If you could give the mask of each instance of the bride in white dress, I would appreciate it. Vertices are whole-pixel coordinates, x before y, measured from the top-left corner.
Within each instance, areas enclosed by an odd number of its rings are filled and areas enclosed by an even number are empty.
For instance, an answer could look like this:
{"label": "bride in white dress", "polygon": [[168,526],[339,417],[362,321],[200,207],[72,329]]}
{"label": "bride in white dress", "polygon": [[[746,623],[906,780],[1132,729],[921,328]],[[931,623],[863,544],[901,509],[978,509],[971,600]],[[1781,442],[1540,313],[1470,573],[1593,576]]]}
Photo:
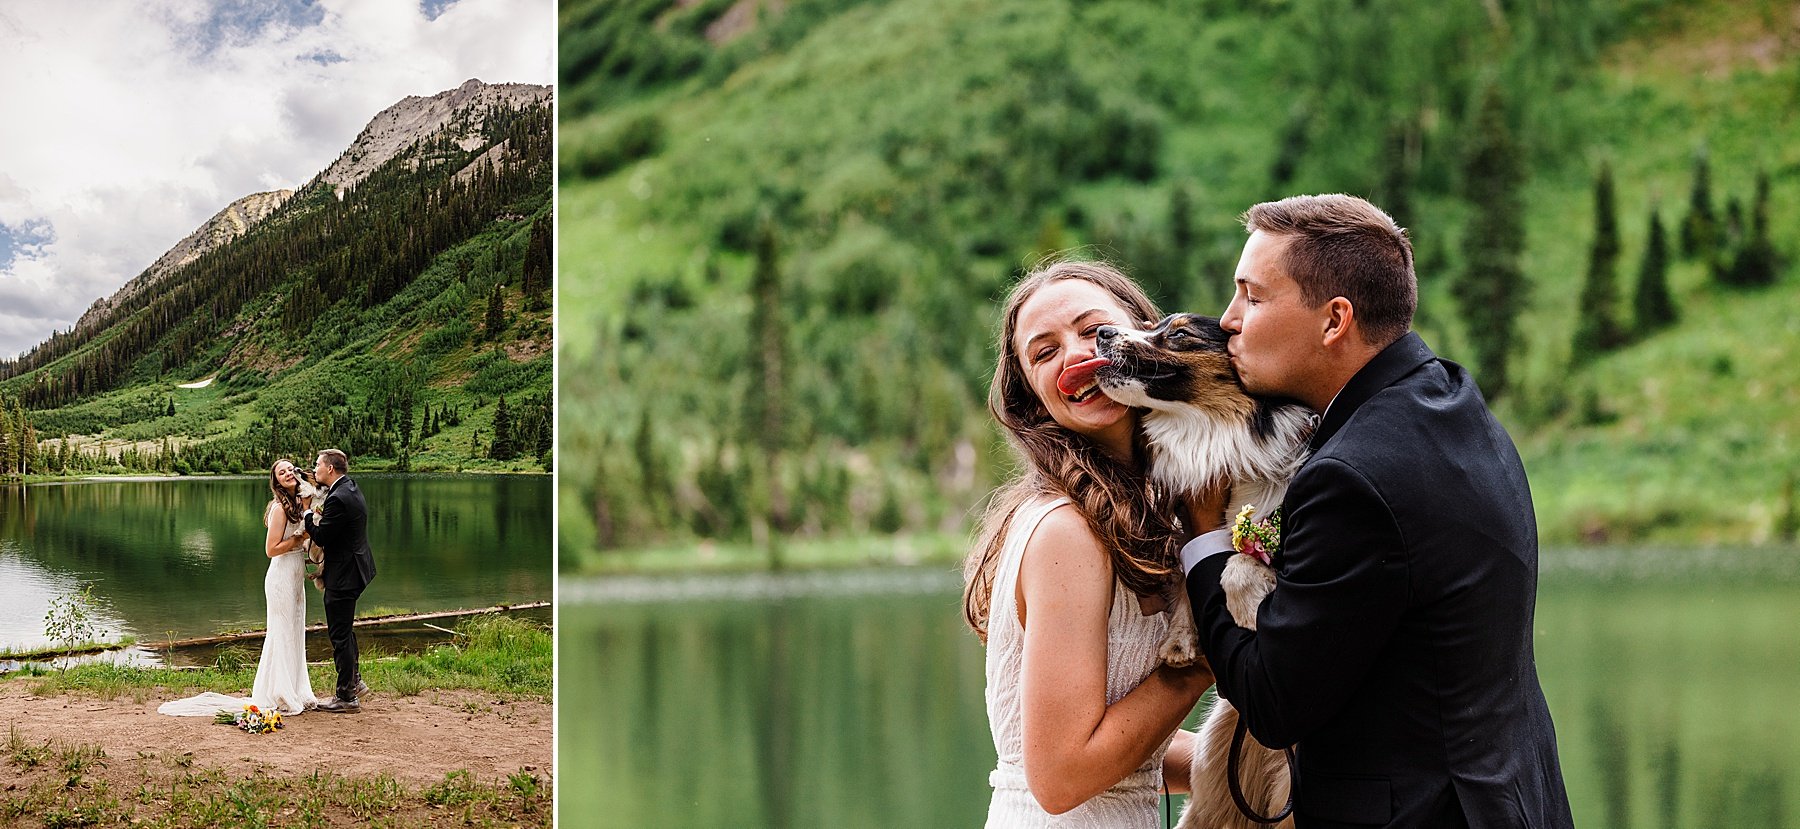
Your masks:
{"label": "bride in white dress", "polygon": [[1185,791],[1193,735],[1177,727],[1213,680],[1205,664],[1185,671],[1158,666],[1157,649],[1167,625],[1161,596],[1175,570],[1177,535],[1168,505],[1154,503],[1136,441],[1137,415],[1093,389],[1096,332],[1101,325],[1132,326],[1161,316],[1141,289],[1114,269],[1097,263],[1059,262],[1022,279],[1007,301],[989,407],[1022,455],[1026,472],[997,493],[983,522],[983,533],[966,564],[965,616],[986,644],[987,707],[998,760],[986,826],[1013,829],[1028,827],[1159,828],[1159,795]]}
{"label": "bride in white dress", "polygon": [[211,716],[220,711],[240,711],[246,703],[287,715],[300,714],[317,700],[311,688],[305,655],[305,616],[304,565],[311,545],[300,522],[302,484],[296,466],[285,458],[272,465],[270,484],[272,499],[262,515],[266,529],[265,552],[270,562],[264,581],[266,608],[266,633],[250,698],[240,698],[214,692],[164,703],[158,709],[159,713],[175,716]]}

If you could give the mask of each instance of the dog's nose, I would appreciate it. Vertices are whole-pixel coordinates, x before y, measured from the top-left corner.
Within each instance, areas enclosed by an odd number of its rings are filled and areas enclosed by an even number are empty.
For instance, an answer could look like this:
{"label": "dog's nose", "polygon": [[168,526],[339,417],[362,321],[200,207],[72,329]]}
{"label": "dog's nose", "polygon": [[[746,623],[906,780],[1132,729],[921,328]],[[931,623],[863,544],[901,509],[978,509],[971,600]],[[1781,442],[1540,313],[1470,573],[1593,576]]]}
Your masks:
{"label": "dog's nose", "polygon": [[1098,328],[1096,336],[1099,340],[1104,341],[1112,339],[1117,336],[1119,332],[1116,327],[1109,325],[1103,325]]}

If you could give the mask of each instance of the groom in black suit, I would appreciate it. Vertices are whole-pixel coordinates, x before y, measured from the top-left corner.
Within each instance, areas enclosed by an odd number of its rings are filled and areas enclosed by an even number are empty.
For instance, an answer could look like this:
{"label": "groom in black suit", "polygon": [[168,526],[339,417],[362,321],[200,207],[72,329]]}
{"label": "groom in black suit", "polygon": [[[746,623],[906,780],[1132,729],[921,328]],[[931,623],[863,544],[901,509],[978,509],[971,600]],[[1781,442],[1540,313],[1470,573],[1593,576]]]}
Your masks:
{"label": "groom in black suit", "polygon": [[376,573],[367,537],[367,512],[365,500],[355,481],[347,476],[347,454],[335,448],[320,451],[314,469],[314,480],[328,490],[319,512],[305,511],[303,525],[315,544],[323,549],[324,608],[337,676],[336,697],[315,707],[320,710],[336,713],[359,713],[361,696],[369,690],[360,677],[357,645],[353,628],[356,601]]}
{"label": "groom in black suit", "polygon": [[[1256,632],[1234,625],[1219,580],[1231,546],[1228,528],[1202,534],[1183,549],[1183,565],[1202,644],[1222,695],[1236,707],[1254,738],[1271,747],[1297,746],[1296,827],[1572,827],[1553,726],[1535,668],[1532,637],[1537,577],[1537,538],[1531,497],[1519,455],[1464,368],[1436,357],[1410,328],[1417,295],[1410,241],[1389,216],[1360,198],[1329,194],[1258,204],[1244,215],[1249,237],[1235,276],[1236,294],[1221,321],[1240,380],[1252,394],[1293,399],[1324,413],[1311,440],[1311,456],[1293,479],[1281,508],[1285,535],[1274,559],[1278,587],[1260,606]],[[1219,526],[1223,495],[1194,506],[1190,525],[1202,531]]]}

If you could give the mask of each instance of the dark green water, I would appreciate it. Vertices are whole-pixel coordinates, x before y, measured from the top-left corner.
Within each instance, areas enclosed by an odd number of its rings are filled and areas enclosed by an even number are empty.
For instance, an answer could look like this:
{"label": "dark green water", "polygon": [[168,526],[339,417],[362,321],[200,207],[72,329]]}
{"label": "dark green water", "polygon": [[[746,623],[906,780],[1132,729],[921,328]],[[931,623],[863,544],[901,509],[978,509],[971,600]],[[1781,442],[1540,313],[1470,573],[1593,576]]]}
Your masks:
{"label": "dark green water", "polygon": [[[773,589],[762,579],[564,585],[559,658],[560,827],[940,827],[981,825],[987,801],[986,775],[994,760],[984,712],[982,650],[961,624],[954,578],[946,574],[932,590],[908,584],[883,592],[878,576],[836,586],[828,581]],[[1800,552],[1547,551],[1536,626],[1538,666],[1559,734],[1561,758],[1578,825],[1586,827],[1795,827],[1800,818]]]}
{"label": "dark green water", "polygon": [[[43,644],[44,615],[51,598],[91,582],[106,635],[135,635],[141,642],[206,635],[230,628],[262,628],[264,619],[263,578],[267,568],[260,515],[269,498],[266,477],[82,482],[0,487],[0,647]],[[413,475],[355,474],[370,509],[369,533],[379,572],[359,603],[359,613],[385,608],[426,611],[550,599],[553,589],[552,482],[549,476]],[[324,621],[318,591],[308,586],[309,622]]]}

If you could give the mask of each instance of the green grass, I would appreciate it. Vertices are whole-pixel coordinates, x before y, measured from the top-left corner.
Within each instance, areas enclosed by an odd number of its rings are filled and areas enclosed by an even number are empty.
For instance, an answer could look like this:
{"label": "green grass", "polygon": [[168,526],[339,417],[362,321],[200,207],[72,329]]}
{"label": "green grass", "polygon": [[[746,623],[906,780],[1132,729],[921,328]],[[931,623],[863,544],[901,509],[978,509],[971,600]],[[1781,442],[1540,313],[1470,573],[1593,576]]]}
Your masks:
{"label": "green grass", "polygon": [[[548,701],[552,693],[552,635],[546,628],[510,617],[493,615],[468,617],[456,625],[459,635],[453,643],[435,646],[420,654],[405,654],[387,660],[375,647],[365,647],[361,654],[363,676],[373,689],[411,695],[427,690],[470,689]],[[102,664],[77,665],[64,671],[23,671],[0,677],[0,681],[29,681],[32,693],[42,696],[74,692],[110,699],[126,696],[145,700],[154,688],[180,693],[204,691],[239,693],[254,685],[257,654],[240,646],[230,646],[218,652],[214,665],[198,671]],[[329,687],[335,680],[335,669],[326,664],[309,667],[313,687]]]}
{"label": "green grass", "polygon": [[518,695],[548,701],[552,696],[553,646],[550,631],[530,623],[499,615],[471,617],[455,627],[461,635],[451,644],[435,646],[424,653],[402,655],[392,661],[371,663],[364,668],[364,676],[374,689],[391,688],[403,694],[426,689],[469,689]]}
{"label": "green grass", "polygon": [[61,645],[28,649],[8,646],[0,648],[0,659],[25,661],[71,654],[79,654],[124,649],[136,644],[137,640],[135,636],[126,636],[114,641],[84,641],[65,646]]}

